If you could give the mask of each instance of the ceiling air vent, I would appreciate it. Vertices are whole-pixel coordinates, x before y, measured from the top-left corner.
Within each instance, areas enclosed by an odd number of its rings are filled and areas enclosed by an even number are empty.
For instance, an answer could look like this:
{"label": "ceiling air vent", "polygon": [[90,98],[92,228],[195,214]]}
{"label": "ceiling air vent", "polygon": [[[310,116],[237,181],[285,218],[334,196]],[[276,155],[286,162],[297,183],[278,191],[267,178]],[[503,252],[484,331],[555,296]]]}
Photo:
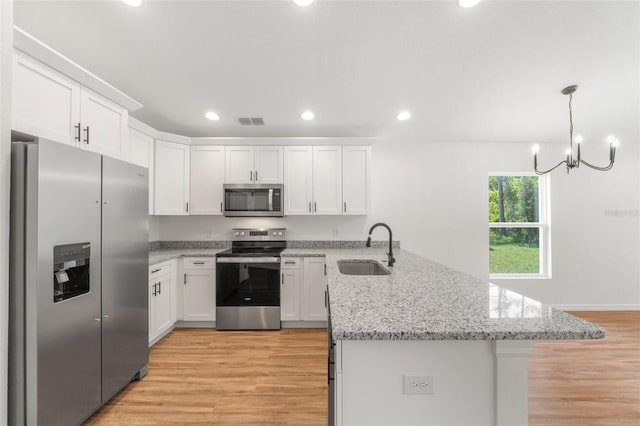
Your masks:
{"label": "ceiling air vent", "polygon": [[261,126],[265,124],[263,118],[259,117],[238,117],[237,119],[240,125],[247,126]]}

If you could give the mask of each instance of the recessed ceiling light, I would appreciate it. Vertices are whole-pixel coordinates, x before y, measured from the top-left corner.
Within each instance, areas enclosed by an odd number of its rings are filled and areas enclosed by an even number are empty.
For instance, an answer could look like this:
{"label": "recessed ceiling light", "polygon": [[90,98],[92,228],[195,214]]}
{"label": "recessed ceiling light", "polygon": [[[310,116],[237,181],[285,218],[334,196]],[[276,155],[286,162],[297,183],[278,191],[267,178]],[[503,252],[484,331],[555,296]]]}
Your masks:
{"label": "recessed ceiling light", "polygon": [[213,121],[217,121],[221,118],[215,112],[209,111],[211,112],[207,112],[205,115],[206,118]]}
{"label": "recessed ceiling light", "polygon": [[408,120],[411,116],[410,112],[406,111],[402,111],[398,113],[396,117],[398,121],[404,121]]}
{"label": "recessed ceiling light", "polygon": [[311,111],[307,110],[301,114],[301,118],[304,120],[308,120],[306,121],[312,120],[315,118],[315,114]]}
{"label": "recessed ceiling light", "polygon": [[141,5],[141,1],[143,0],[122,0],[122,2],[128,5],[133,7],[137,7]]}
{"label": "recessed ceiling light", "polygon": [[305,7],[310,5],[315,0],[293,0],[293,2],[297,5],[301,7]]}
{"label": "recessed ceiling light", "polygon": [[474,6],[478,4],[481,0],[458,0],[458,5],[463,8],[469,8]]}

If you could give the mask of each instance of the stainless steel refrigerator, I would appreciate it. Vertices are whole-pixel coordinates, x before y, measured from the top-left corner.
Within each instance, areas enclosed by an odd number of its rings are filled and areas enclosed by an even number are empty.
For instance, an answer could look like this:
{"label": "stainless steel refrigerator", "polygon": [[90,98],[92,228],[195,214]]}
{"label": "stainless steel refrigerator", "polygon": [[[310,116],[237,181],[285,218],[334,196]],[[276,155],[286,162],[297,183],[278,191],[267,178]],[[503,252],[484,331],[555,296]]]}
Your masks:
{"label": "stainless steel refrigerator", "polygon": [[84,150],[49,141],[12,142],[11,221],[10,248],[9,425],[73,425],[81,423],[131,381],[145,374],[148,361],[148,169]]}

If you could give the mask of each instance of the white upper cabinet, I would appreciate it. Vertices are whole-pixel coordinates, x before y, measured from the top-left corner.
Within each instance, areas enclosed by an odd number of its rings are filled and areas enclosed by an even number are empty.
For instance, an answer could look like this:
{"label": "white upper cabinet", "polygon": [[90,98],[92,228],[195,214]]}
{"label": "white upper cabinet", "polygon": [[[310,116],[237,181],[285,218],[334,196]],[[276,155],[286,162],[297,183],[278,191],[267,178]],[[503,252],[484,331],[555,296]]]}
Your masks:
{"label": "white upper cabinet", "polygon": [[12,120],[12,128],[25,133],[62,143],[78,146],[79,140],[79,127],[74,127],[78,124],[80,113],[80,85],[48,67],[24,55],[14,52],[13,63]]}
{"label": "white upper cabinet", "polygon": [[225,183],[247,183],[251,184],[268,183],[283,183],[283,146],[226,146],[225,177]]}
{"label": "white upper cabinet", "polygon": [[189,215],[189,182],[190,178],[189,167],[190,153],[189,146],[172,142],[157,140],[155,144],[155,189],[154,193],[155,197],[155,206],[154,211],[156,215]]}
{"label": "white upper cabinet", "polygon": [[127,144],[128,140],[127,129],[128,113],[124,108],[114,103],[86,88],[82,87],[81,91],[80,116],[81,129],[82,133],[81,138],[81,146],[88,150],[112,157],[117,158],[124,158],[127,150]]}
{"label": "white upper cabinet", "polygon": [[313,184],[314,190],[313,213],[323,215],[341,215],[343,210],[342,201],[342,146],[313,146]]}
{"label": "white upper cabinet", "polygon": [[222,215],[223,195],[223,185],[225,177],[225,146],[191,146],[191,153],[190,176],[190,215]]}
{"label": "white upper cabinet", "polygon": [[79,147],[117,158],[127,158],[127,131],[128,113],[126,109],[112,102],[56,71],[26,55],[14,51],[12,109],[13,107],[12,124],[13,129],[39,137]]}
{"label": "white upper cabinet", "polygon": [[129,152],[128,161],[137,165],[148,168],[149,188],[149,214],[152,215],[154,210],[154,169],[153,165],[154,149],[154,140],[152,137],[131,128],[129,128]]}
{"label": "white upper cabinet", "polygon": [[254,153],[253,146],[226,146],[225,180],[226,183],[253,183],[254,179]]}
{"label": "white upper cabinet", "polygon": [[284,179],[284,215],[312,215],[313,191],[313,148],[310,146],[286,146],[284,149],[284,162],[285,166]]}
{"label": "white upper cabinet", "polygon": [[284,166],[283,165],[283,146],[254,146],[254,161],[255,171],[254,182],[262,184],[279,183],[283,183]]}
{"label": "white upper cabinet", "polygon": [[342,175],[343,215],[364,215],[368,214],[371,203],[371,147],[367,146],[342,146]]}

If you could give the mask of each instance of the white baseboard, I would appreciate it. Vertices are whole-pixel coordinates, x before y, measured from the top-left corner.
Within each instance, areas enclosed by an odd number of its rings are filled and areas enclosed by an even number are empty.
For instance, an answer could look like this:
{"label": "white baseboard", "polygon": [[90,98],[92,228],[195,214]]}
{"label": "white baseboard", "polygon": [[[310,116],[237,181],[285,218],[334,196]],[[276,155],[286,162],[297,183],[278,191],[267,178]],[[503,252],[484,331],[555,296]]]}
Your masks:
{"label": "white baseboard", "polygon": [[564,311],[640,311],[640,304],[613,304],[609,305],[603,304],[572,304],[568,305],[558,304],[551,304],[555,308]]}

